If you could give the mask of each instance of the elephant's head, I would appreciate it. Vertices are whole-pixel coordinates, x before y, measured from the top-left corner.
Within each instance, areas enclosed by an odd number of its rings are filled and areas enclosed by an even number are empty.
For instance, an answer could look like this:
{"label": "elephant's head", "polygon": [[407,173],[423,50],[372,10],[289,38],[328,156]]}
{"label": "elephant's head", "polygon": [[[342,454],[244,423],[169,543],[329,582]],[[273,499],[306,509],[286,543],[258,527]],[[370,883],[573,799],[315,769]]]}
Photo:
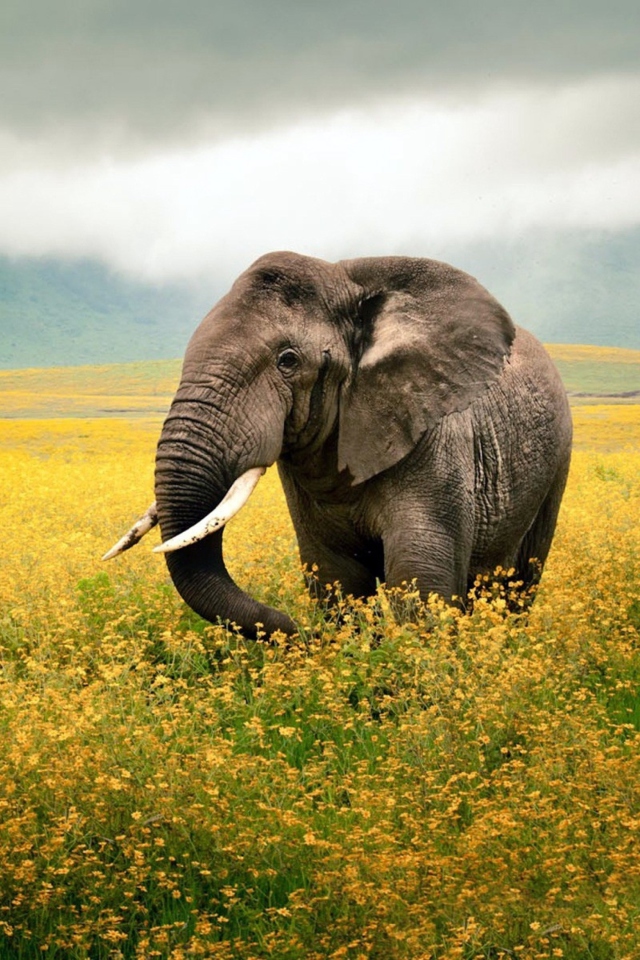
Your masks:
{"label": "elephant's head", "polygon": [[222,524],[236,507],[228,501],[242,500],[263,469],[282,458],[295,462],[302,471],[326,450],[333,450],[333,462],[324,465],[342,483],[361,484],[403,459],[427,429],[445,414],[465,407],[499,376],[514,333],[509,317],[480,285],[464,274],[433,261],[402,258],[366,259],[331,263],[290,253],[273,253],[256,260],[200,324],[188,346],[179,387],[162,430],[156,460],[157,513],[164,539],[181,548],[167,552],[167,564],[176,588],[191,607],[206,619],[234,621],[250,636],[260,622],[266,631],[295,632],[295,625],[287,615],[259,603],[240,590],[226,571],[222,551]]}

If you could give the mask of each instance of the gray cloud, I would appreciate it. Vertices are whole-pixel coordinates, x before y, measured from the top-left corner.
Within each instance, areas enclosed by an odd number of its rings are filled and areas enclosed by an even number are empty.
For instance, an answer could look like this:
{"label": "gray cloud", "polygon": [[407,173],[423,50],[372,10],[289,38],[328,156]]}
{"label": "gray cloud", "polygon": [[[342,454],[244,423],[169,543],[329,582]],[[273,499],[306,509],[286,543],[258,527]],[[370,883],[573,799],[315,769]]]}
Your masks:
{"label": "gray cloud", "polygon": [[623,230],[640,223],[640,78],[605,79],[546,90],[520,90],[453,109],[426,101],[402,101],[346,111],[254,135],[125,158],[104,157],[52,167],[49,155],[33,156],[19,152],[0,180],[0,250],[13,255],[92,256],[128,273],[157,280],[205,275],[213,270],[230,279],[249,262],[268,249],[291,248],[330,259],[383,252],[438,255],[441,247],[496,238],[520,237],[530,231]]}
{"label": "gray cloud", "polygon": [[327,0],[313,4],[292,0],[35,0],[9,0],[0,13],[0,125],[20,138],[90,144],[90,149],[132,148],[191,138],[223,137],[234,131],[288,121],[300,115],[401,95],[462,98],[517,83],[553,84],[600,74],[637,71],[640,10],[637,2],[576,0],[536,3],[513,0],[457,0],[428,4],[421,0]]}

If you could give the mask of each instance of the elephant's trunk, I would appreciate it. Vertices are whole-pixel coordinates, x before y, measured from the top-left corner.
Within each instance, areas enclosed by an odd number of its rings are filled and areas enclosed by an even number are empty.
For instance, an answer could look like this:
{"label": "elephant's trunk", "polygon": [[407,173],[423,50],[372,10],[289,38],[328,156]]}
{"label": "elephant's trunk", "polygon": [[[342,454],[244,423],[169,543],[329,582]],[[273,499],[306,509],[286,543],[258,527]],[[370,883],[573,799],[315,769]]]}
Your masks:
{"label": "elephant's trunk", "polygon": [[[173,538],[199,522],[218,505],[245,467],[239,463],[231,463],[221,449],[220,435],[193,405],[182,403],[168,415],[160,438],[156,461],[156,493],[157,509],[163,542]],[[237,586],[226,569],[223,554],[223,530],[219,529],[197,542],[166,554],[166,562],[175,587],[188,605],[202,617],[212,622],[220,621],[236,623],[247,637],[256,637],[259,628],[268,635],[278,630],[290,635],[296,632],[296,625],[286,614],[256,601]]]}

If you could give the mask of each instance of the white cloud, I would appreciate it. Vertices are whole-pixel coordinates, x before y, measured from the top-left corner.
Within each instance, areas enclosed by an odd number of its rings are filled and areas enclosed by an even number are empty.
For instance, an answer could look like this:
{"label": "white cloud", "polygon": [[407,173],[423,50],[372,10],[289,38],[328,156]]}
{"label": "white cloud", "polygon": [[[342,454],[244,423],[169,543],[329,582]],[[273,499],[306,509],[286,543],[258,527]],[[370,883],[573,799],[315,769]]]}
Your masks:
{"label": "white cloud", "polygon": [[98,257],[122,271],[155,279],[172,279],[210,272],[230,279],[265,250],[287,248],[332,259],[363,254],[410,253],[436,256],[447,245],[544,227],[562,229],[579,227],[618,228],[640,223],[640,193],[637,188],[640,167],[640,81],[627,76],[556,88],[523,89],[464,107],[402,101],[335,115],[256,136],[138,158],[50,165],[42,147],[5,139],[3,174],[0,180],[0,250],[8,254]]}

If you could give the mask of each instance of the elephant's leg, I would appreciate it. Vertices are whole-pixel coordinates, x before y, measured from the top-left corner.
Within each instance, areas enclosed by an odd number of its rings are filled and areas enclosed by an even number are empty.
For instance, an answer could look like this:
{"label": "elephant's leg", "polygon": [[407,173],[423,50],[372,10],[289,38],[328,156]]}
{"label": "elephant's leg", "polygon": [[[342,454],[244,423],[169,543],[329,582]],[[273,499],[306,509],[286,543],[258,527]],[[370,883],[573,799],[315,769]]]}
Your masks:
{"label": "elephant's leg", "polygon": [[516,578],[523,583],[522,591],[525,601],[530,603],[533,598],[533,590],[539,581],[552,541],[569,468],[568,460],[560,469],[534,520],[519,546],[515,562]]}
{"label": "elephant's leg", "polygon": [[471,533],[462,517],[456,522],[450,518],[444,522],[416,512],[415,508],[398,515],[383,537],[386,582],[388,587],[401,587],[414,581],[423,601],[433,592],[464,607],[466,597],[467,575],[471,550]]}

